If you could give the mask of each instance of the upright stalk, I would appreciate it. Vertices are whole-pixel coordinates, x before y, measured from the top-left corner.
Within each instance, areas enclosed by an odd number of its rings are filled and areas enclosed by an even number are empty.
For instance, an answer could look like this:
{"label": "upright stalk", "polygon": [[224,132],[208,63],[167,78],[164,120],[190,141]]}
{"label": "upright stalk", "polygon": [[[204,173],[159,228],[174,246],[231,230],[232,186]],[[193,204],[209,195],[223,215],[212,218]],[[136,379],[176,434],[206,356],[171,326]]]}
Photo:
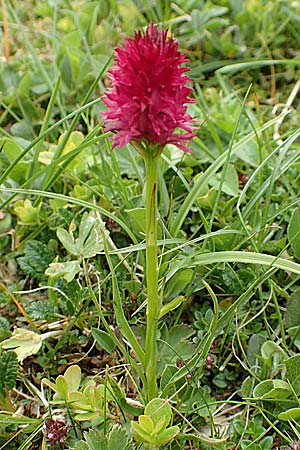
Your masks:
{"label": "upright stalk", "polygon": [[147,380],[146,393],[148,402],[153,398],[157,397],[158,393],[157,378],[157,343],[158,321],[160,309],[158,290],[158,266],[157,243],[157,156],[150,151],[145,154],[146,178],[146,266],[147,296],[148,300],[146,317],[147,321],[146,328],[145,361],[146,382]]}

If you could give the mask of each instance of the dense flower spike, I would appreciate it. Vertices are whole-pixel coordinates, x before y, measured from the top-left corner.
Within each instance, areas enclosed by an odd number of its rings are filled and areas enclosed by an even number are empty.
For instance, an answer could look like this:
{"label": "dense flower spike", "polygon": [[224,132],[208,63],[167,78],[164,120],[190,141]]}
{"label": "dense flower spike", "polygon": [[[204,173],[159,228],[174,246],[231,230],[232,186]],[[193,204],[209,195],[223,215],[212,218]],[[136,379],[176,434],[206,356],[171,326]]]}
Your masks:
{"label": "dense flower spike", "polygon": [[[128,143],[134,141],[157,145],[162,148],[165,144],[170,143],[174,144],[183,150],[189,152],[187,145],[194,135],[192,121],[187,111],[187,104],[193,101],[189,96],[192,89],[185,85],[191,80],[185,73],[189,70],[181,65],[187,61],[182,53],[178,49],[178,43],[172,38],[167,37],[167,30],[159,30],[154,24],[150,24],[145,32],[138,31],[133,38],[127,38],[123,46],[117,49],[115,64],[109,72],[111,87],[103,97],[103,101],[108,108],[104,115],[106,131],[115,131],[114,139],[114,146],[122,147]],[[182,129],[186,133],[178,133],[178,129]]]}
{"label": "dense flower spike", "polygon": [[52,445],[59,444],[63,444],[67,440],[69,433],[70,429],[70,425],[68,423],[63,417],[59,418],[54,418],[54,417],[46,420],[44,424],[43,430],[45,435],[46,440]]}

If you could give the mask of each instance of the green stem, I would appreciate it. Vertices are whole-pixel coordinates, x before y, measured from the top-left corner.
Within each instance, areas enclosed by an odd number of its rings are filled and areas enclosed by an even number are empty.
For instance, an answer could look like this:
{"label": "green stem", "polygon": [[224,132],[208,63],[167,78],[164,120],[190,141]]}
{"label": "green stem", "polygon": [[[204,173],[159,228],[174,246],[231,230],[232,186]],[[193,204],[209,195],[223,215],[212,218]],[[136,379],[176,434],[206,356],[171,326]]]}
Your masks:
{"label": "green stem", "polygon": [[147,384],[146,393],[148,401],[158,396],[157,375],[157,339],[158,323],[160,308],[158,293],[158,266],[157,243],[157,157],[150,151],[145,154],[146,176],[146,269],[147,291],[147,297],[148,301],[147,306],[146,343],[145,346],[145,368]]}

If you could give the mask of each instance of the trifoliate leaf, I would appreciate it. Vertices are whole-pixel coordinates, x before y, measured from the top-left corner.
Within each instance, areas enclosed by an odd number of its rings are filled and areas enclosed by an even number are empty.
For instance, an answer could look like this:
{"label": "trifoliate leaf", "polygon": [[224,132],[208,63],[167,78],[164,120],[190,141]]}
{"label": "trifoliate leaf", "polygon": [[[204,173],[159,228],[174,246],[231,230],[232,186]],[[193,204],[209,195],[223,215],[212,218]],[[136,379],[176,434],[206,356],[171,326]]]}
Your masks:
{"label": "trifoliate leaf", "polygon": [[13,349],[17,355],[19,363],[22,363],[25,358],[34,354],[38,353],[38,352],[42,345],[42,343],[46,338],[60,334],[60,331],[55,331],[49,332],[42,334],[38,334],[32,331],[20,328],[16,328],[10,338],[3,341],[0,344],[3,349]]}
{"label": "trifoliate leaf", "polygon": [[24,329],[18,328],[14,330],[13,334],[10,338],[5,340],[1,344],[2,349],[13,349],[17,355],[18,361],[22,363],[23,360],[27,357],[37,353],[41,347],[42,343],[42,337],[36,333],[32,331]]}
{"label": "trifoliate leaf", "polygon": [[75,277],[76,275],[80,270],[80,266],[78,262],[76,261],[68,261],[66,262],[58,262],[50,263],[49,266],[45,272],[46,275],[54,279],[61,278],[65,279],[67,282],[71,282]]}

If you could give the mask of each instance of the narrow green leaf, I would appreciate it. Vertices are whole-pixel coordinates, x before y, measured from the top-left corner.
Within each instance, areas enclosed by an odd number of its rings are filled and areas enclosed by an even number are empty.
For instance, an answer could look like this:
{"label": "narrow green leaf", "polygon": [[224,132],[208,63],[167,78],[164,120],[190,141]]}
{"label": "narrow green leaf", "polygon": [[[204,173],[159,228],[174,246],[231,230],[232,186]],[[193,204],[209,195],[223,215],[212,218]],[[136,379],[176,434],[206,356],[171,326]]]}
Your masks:
{"label": "narrow green leaf", "polygon": [[298,260],[300,260],[300,208],[298,208],[294,210],[292,215],[290,221],[287,232],[289,242],[294,255],[297,259]]}
{"label": "narrow green leaf", "polygon": [[201,265],[218,263],[225,262],[231,262],[251,264],[264,265],[269,267],[273,267],[292,272],[300,275],[300,264],[294,262],[289,260],[260,253],[237,251],[223,251],[219,252],[209,253],[204,253],[196,256],[192,258],[193,264],[191,265]]}
{"label": "narrow green leaf", "polygon": [[227,150],[216,159],[198,179],[186,197],[184,202],[182,204],[171,227],[171,232],[174,237],[177,236],[182,225],[192,206],[195,202],[203,186],[207,184],[211,178],[222,166],[226,161],[229,153],[234,154],[242,147],[253,140],[255,137],[255,135],[263,131],[279,121],[280,117],[284,117],[285,113],[276,118],[271,120],[260,127],[256,130],[250,133],[246,136],[233,145],[229,150]]}

